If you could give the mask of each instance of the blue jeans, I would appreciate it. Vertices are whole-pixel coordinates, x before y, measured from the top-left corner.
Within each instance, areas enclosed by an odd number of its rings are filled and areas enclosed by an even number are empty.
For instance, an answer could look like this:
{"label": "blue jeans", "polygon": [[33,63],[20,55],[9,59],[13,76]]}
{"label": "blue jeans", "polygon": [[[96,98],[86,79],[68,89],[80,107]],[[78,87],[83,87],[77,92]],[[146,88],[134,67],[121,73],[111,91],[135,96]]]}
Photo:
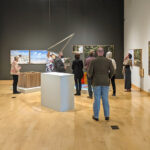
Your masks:
{"label": "blue jeans", "polygon": [[94,116],[95,118],[99,118],[100,104],[100,100],[102,96],[102,100],[104,112],[105,117],[109,117],[109,104],[108,100],[109,86],[95,86],[93,87],[94,95],[94,102],[93,106]]}

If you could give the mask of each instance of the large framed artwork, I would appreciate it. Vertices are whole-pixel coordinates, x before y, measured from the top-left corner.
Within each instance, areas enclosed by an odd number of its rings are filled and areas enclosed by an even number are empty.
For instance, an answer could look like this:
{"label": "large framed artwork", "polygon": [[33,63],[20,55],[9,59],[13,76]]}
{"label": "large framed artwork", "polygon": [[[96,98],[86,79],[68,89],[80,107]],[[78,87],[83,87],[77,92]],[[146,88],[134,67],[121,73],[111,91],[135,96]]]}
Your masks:
{"label": "large framed artwork", "polygon": [[15,56],[18,56],[19,58],[19,59],[18,63],[21,64],[29,64],[29,50],[10,50],[10,63],[12,63],[14,59]]}
{"label": "large framed artwork", "polygon": [[48,51],[46,50],[30,50],[30,64],[46,64],[47,60],[47,55]]}
{"label": "large framed artwork", "polygon": [[142,67],[142,49],[134,49],[134,64],[135,66]]}
{"label": "large framed artwork", "polygon": [[149,40],[148,47],[148,52],[149,53],[148,56],[149,54],[148,58],[149,56],[148,63],[148,72],[150,76],[150,42]]}
{"label": "large framed artwork", "polygon": [[106,56],[106,53],[109,51],[111,51],[114,58],[114,45],[85,45],[84,48],[84,56],[86,59],[89,55],[89,53],[91,50],[95,51],[95,55],[97,55],[96,52],[99,47],[102,47],[104,50],[104,56]]}
{"label": "large framed artwork", "polygon": [[83,52],[84,46],[82,45],[74,45],[73,48],[73,53],[78,53],[82,54]]}

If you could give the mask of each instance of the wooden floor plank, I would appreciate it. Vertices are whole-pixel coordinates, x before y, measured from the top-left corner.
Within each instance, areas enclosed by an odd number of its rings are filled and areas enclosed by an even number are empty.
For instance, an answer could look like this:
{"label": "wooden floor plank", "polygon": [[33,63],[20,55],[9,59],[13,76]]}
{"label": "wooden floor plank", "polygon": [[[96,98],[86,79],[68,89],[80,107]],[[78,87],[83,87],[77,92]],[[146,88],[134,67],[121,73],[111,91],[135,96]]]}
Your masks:
{"label": "wooden floor plank", "polygon": [[[111,97],[112,92],[111,89],[109,94],[110,102],[110,121],[105,121],[102,106],[100,113],[100,121],[98,122],[92,120],[93,109],[93,100],[87,98],[87,94],[83,94],[79,97],[75,97],[75,110],[67,112],[57,112],[53,110],[41,106],[41,93],[39,92],[25,94],[15,95],[16,99],[11,97],[15,96],[12,94],[11,87],[12,81],[0,81],[0,150],[150,150],[150,98],[148,94],[140,91],[136,88],[132,89],[131,93],[124,92],[124,84],[123,80],[116,80],[117,90],[117,97]],[[119,126],[119,130],[112,130],[111,125],[115,125]]]}

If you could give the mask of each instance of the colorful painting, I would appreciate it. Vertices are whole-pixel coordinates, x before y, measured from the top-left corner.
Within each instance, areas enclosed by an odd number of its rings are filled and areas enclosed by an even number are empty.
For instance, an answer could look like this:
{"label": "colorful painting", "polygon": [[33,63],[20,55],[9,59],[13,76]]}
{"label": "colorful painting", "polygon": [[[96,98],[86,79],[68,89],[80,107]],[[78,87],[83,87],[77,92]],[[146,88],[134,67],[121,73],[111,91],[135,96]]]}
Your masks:
{"label": "colorful painting", "polygon": [[148,64],[148,71],[150,76],[150,40],[148,46],[149,46],[148,50],[149,49],[148,51],[149,55],[149,61],[148,59],[149,63],[148,61],[149,66]]}
{"label": "colorful painting", "polygon": [[86,59],[89,55],[89,53],[91,50],[95,51],[95,56],[98,54],[96,52],[99,47],[102,47],[104,50],[104,56],[106,56],[106,53],[109,51],[111,51],[113,55],[114,58],[114,45],[85,45],[84,48],[84,56]]}
{"label": "colorful painting", "polygon": [[83,45],[74,45],[73,48],[73,53],[78,53],[82,54],[83,52],[83,48],[84,50]]}
{"label": "colorful painting", "polygon": [[142,49],[134,49],[134,65],[137,66],[142,67]]}
{"label": "colorful painting", "polygon": [[47,60],[47,52],[48,54],[47,50],[30,50],[30,64],[46,64]]}
{"label": "colorful painting", "polygon": [[12,63],[14,59],[15,56],[18,56],[19,58],[19,59],[18,63],[21,64],[29,64],[29,50],[10,50],[10,63]]}

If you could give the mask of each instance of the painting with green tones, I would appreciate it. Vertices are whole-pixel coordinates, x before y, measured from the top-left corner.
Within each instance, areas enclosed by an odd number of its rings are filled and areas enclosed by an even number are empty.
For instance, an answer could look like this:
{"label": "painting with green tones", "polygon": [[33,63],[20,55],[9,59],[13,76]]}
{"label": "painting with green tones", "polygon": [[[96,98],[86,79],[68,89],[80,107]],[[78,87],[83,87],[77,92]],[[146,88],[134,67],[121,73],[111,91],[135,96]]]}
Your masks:
{"label": "painting with green tones", "polygon": [[142,65],[142,49],[134,49],[134,65],[137,66],[141,67]]}
{"label": "painting with green tones", "polygon": [[99,47],[102,47],[104,50],[104,56],[106,56],[106,53],[109,51],[113,52],[112,53],[113,58],[114,56],[114,45],[85,45],[84,48],[84,58],[87,58],[89,55],[90,51],[94,50],[93,51],[95,52],[95,56],[97,56],[97,53],[96,52]]}

